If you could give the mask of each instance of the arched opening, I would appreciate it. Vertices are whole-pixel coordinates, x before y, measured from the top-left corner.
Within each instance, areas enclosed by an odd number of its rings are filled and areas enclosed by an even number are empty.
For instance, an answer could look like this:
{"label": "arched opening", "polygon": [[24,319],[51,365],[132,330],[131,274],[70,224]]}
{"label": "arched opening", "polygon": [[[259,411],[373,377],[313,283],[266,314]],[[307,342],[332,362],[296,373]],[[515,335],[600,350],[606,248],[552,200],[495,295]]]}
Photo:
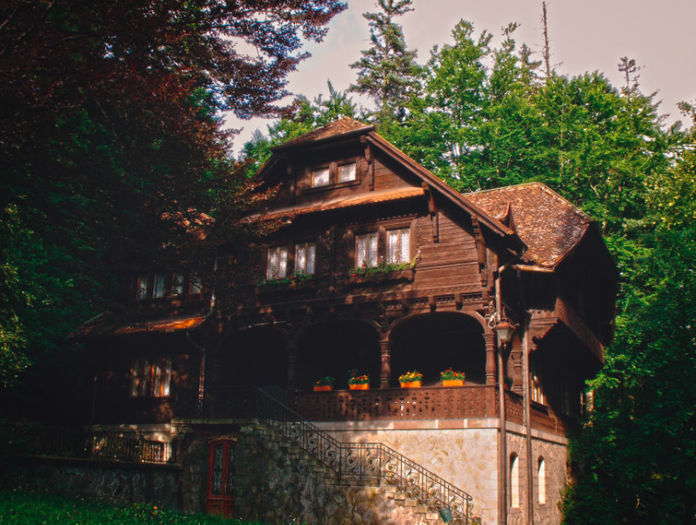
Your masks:
{"label": "arched opening", "polygon": [[272,327],[258,327],[240,331],[229,339],[222,347],[220,363],[220,372],[221,384],[244,386],[273,386],[285,388],[287,380],[287,368],[288,364],[287,341],[284,334],[280,331]]}
{"label": "arched opening", "polygon": [[542,456],[538,460],[538,500],[540,504],[546,504],[546,489],[545,462]]}
{"label": "arched opening", "polygon": [[519,468],[519,457],[514,452],[510,457],[510,502],[511,508],[519,508],[520,504],[520,491]]}
{"label": "arched opening", "polygon": [[439,385],[440,372],[451,367],[455,370],[464,372],[467,382],[485,384],[485,345],[482,328],[479,322],[472,317],[454,312],[441,312],[414,316],[406,319],[393,328],[391,335],[391,386],[398,386],[398,376],[406,371],[417,369],[423,373],[423,385]]}
{"label": "arched opening", "polygon": [[300,389],[311,389],[316,380],[328,375],[336,379],[335,388],[340,389],[347,388],[348,371],[354,369],[360,374],[365,373],[369,374],[372,387],[378,386],[380,377],[380,353],[377,332],[375,328],[364,322],[352,320],[332,321],[313,325],[304,330],[298,339],[297,350],[297,384]]}

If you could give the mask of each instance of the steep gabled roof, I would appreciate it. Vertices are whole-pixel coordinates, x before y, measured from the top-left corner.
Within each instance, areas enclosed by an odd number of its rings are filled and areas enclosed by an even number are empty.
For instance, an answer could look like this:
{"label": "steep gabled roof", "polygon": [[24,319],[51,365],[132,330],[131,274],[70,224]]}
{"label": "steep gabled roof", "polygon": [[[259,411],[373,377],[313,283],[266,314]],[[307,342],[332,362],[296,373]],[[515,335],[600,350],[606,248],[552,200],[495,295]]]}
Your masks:
{"label": "steep gabled roof", "polygon": [[273,151],[283,150],[303,144],[314,143],[343,136],[352,134],[358,132],[365,132],[374,129],[374,126],[365,124],[348,117],[343,117],[326,125],[299,136],[273,148]]}
{"label": "steep gabled roof", "polygon": [[515,230],[527,246],[525,260],[542,267],[555,268],[570,254],[586,234],[593,221],[569,202],[542,183],[535,182],[464,194],[463,198],[497,219],[502,220],[508,215],[514,223]]}

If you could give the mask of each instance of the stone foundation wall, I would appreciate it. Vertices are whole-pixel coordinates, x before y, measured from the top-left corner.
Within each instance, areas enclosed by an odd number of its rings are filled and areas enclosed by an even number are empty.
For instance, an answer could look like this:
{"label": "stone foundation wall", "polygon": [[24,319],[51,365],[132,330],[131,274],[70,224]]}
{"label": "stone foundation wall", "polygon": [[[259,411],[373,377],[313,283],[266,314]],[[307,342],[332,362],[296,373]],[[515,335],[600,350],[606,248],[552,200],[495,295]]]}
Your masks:
{"label": "stone foundation wall", "polygon": [[5,487],[30,492],[68,497],[81,497],[89,500],[124,506],[147,503],[167,508],[180,509],[180,497],[179,486],[180,470],[171,466],[151,465],[121,465],[107,462],[73,459],[60,459],[38,458],[20,462],[10,466],[4,465],[0,483]]}
{"label": "stone foundation wall", "polygon": [[497,495],[498,491],[497,466],[497,431],[489,421],[467,422],[475,425],[474,428],[465,428],[463,421],[455,423],[437,421],[386,422],[367,424],[323,423],[318,425],[341,441],[364,442],[382,442],[473,496],[473,516],[481,518],[481,524],[497,524]]}

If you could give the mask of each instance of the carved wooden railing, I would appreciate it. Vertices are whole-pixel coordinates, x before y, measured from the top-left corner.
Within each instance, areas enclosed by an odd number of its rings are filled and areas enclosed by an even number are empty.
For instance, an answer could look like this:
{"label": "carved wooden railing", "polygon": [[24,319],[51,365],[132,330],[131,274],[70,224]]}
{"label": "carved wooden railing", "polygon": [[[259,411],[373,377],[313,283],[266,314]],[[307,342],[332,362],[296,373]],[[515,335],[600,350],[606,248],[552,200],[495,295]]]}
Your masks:
{"label": "carved wooden railing", "polygon": [[288,393],[287,404],[307,419],[313,421],[353,421],[387,419],[456,419],[476,417],[497,417],[495,393],[496,386],[474,385],[454,388],[430,387],[411,389],[398,388],[363,391],[303,392]]}
{"label": "carved wooden railing", "polygon": [[216,408],[211,416],[218,416],[217,412],[224,413],[226,417],[234,417],[256,419],[273,428],[286,438],[300,447],[335,472],[338,481],[349,484],[379,484],[383,482],[396,487],[406,495],[435,510],[449,509],[454,519],[469,524],[472,510],[472,496],[391,448],[381,443],[362,443],[342,442],[308,422],[296,412],[262,390],[257,388],[246,389],[227,387],[218,391]]}

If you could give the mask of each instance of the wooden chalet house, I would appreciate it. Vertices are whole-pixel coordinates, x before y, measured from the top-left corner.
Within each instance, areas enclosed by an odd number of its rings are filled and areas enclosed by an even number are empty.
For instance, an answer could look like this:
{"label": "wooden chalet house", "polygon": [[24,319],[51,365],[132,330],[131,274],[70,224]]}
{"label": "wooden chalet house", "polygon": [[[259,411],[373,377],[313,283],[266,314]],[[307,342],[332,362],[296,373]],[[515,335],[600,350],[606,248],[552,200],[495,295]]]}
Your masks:
{"label": "wooden chalet house", "polygon": [[[381,443],[411,459],[415,465],[471,495],[468,517],[477,516],[482,523],[559,523],[558,501],[566,481],[566,433],[583,411],[583,383],[603,366],[603,348],[612,335],[616,282],[615,268],[595,223],[543,184],[532,183],[460,195],[362,123],[343,118],[279,146],[257,176],[263,188],[278,188],[274,198],[246,221],[268,221],[277,226],[271,235],[243,249],[222,245],[217,256],[215,289],[200,285],[193,274],[151,272],[134,281],[130,311],[141,313],[127,322],[85,326],[83,333],[99,363],[93,430],[96,436],[135,433],[158,448],[162,460],[191,464],[192,441],[210,445],[210,455],[200,463],[209,476],[193,500],[215,512],[224,512],[223,478],[229,480],[235,447],[240,445],[239,407],[251,407],[239,387],[261,387],[321,434],[344,444],[365,445],[357,461],[372,465],[369,443]],[[244,515],[240,487],[226,487],[228,512]],[[421,388],[400,388],[399,376],[415,369],[423,374]],[[445,388],[439,380],[442,370],[463,371],[463,385]],[[368,375],[369,390],[349,390],[347,371]],[[317,392],[312,387],[324,376],[336,377],[333,390]]]}

